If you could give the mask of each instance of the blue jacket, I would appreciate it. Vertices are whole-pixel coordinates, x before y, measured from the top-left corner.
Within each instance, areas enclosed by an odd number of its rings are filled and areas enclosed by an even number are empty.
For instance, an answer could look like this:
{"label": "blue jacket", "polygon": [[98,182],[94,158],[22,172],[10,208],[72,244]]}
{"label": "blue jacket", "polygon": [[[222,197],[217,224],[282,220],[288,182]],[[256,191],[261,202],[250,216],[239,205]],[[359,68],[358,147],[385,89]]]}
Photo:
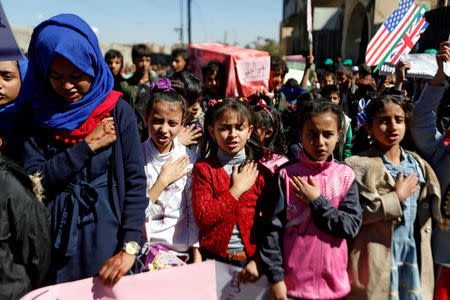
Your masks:
{"label": "blue jacket", "polygon": [[[119,245],[126,241],[139,241],[145,218],[145,209],[149,203],[146,194],[146,178],[144,170],[144,160],[134,113],[130,106],[120,98],[111,113],[114,119],[117,135],[117,140],[112,146],[112,160],[109,175],[109,183],[110,193],[113,197],[113,209],[120,223],[119,238]],[[85,165],[95,154],[84,140],[69,148],[50,157],[45,151],[45,141],[50,141],[49,132],[43,127],[37,125],[33,127],[35,131],[25,143],[23,163],[27,173],[33,174],[39,171],[42,175],[42,184],[48,196],[55,189],[82,169]]]}

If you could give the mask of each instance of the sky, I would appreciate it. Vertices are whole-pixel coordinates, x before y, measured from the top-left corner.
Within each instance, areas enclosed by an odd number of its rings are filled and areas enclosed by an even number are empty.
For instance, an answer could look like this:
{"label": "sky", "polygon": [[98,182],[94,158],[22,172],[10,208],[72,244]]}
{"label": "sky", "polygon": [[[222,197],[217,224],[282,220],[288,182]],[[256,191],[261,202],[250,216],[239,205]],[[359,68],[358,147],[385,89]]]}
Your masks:
{"label": "sky", "polygon": [[[143,42],[155,43],[162,46],[170,46],[180,42],[180,34],[174,30],[180,27],[181,21],[181,3],[183,3],[184,35],[184,43],[188,42],[187,25],[187,0],[128,0],[122,1],[108,0],[0,0],[10,24],[30,27],[34,27],[43,21],[59,13],[74,13],[83,18],[88,24],[97,29],[100,41],[110,43],[132,44]],[[191,12],[192,18],[192,42],[226,42],[232,44],[237,43],[242,47],[256,40],[258,36],[279,41],[279,27],[282,17],[282,0],[192,0]]]}

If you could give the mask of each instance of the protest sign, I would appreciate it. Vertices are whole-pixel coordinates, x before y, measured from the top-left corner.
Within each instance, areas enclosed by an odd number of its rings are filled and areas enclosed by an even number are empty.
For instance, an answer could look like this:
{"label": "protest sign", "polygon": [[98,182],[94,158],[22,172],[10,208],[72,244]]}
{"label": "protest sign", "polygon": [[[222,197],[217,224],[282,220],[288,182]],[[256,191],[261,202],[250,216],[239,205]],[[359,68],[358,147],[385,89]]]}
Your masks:
{"label": "protest sign", "polygon": [[3,9],[0,2],[0,61],[6,61],[17,60],[22,59],[22,54],[17,44]]}
{"label": "protest sign", "polygon": [[[415,54],[410,54],[402,56],[402,60],[410,62],[411,68],[406,71],[406,77],[413,78],[419,78],[430,79],[434,77],[438,69],[436,61],[436,53],[417,53]],[[395,66],[392,64],[386,63],[381,66],[379,71],[380,75],[395,75]],[[447,76],[450,76],[450,62],[444,62],[444,71]]]}
{"label": "protest sign", "polygon": [[237,277],[242,268],[219,262],[216,262],[216,276],[217,300],[245,300],[249,299],[256,300],[270,300],[268,293],[269,284],[265,276],[261,277],[257,282],[243,284],[238,282]]}
{"label": "protest sign", "polygon": [[161,270],[122,277],[120,281],[112,288],[108,288],[103,285],[98,277],[93,277],[82,280],[54,285],[41,288],[33,291],[24,296],[21,300],[55,300],[59,299],[70,300],[77,300],[81,299],[86,300],[92,299],[101,300],[111,300],[116,299],[125,300],[148,299],[168,299],[217,300],[216,287],[215,265],[214,261],[206,261],[206,262]]}

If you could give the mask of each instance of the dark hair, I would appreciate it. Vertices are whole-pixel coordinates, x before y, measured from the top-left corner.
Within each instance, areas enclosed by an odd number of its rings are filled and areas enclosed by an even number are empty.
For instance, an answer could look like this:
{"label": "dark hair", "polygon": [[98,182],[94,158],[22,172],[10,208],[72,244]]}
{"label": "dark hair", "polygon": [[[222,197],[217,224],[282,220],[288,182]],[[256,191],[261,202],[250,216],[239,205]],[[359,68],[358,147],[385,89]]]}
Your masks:
{"label": "dark hair", "polygon": [[[218,102],[213,106],[209,106],[205,114],[204,123],[204,143],[201,152],[201,158],[208,158],[217,154],[218,148],[217,142],[215,142],[209,132],[209,126],[214,126],[215,121],[224,113],[230,110],[236,112],[241,119],[242,122],[248,121],[249,125],[255,125],[254,118],[247,104],[238,100],[230,98],[226,98],[219,102]],[[255,130],[253,130],[250,137],[245,146],[247,157],[246,162],[251,160],[258,161],[263,157],[263,150],[259,138]]]}
{"label": "dark hair", "polygon": [[338,67],[338,68],[335,73],[337,75],[345,75],[349,78],[351,78],[353,77],[353,73],[351,69],[349,67],[345,66],[342,66]]}
{"label": "dark hair", "polygon": [[323,98],[317,99],[305,102],[299,109],[297,116],[297,128],[302,129],[305,122],[310,119],[314,115],[316,115],[328,112],[334,113],[337,117],[337,124],[338,130],[341,130],[344,126],[345,117],[343,112],[340,106],[334,103]]}
{"label": "dark hair", "polygon": [[372,72],[370,67],[366,64],[360,64],[358,68],[359,68],[359,77],[362,78],[366,77],[368,75],[372,75]]}
{"label": "dark hair", "polygon": [[293,78],[291,78],[287,80],[284,85],[285,88],[295,88],[299,86],[299,84],[297,80]]}
{"label": "dark hair", "polygon": [[407,108],[405,104],[399,97],[395,97],[390,95],[383,95],[371,101],[368,105],[365,110],[366,116],[365,122],[367,125],[371,125],[373,121],[373,119],[379,110],[383,109],[384,105],[389,103],[393,103],[398,105],[404,110],[405,114],[405,123],[407,118],[408,120],[409,115],[409,111],[408,106]]}
{"label": "dark hair", "polygon": [[188,65],[189,61],[189,51],[187,49],[181,48],[177,48],[173,50],[171,55],[172,59],[176,58],[177,56],[181,56],[186,62],[186,66]]}
{"label": "dark hair", "polygon": [[297,100],[297,112],[298,112],[303,104],[309,101],[321,98],[321,96],[319,93],[315,92],[308,92],[299,96]]}
{"label": "dark hair", "polygon": [[132,47],[132,58],[133,62],[139,57],[151,57],[151,51],[147,45],[143,44],[137,44]]}
{"label": "dark hair", "polygon": [[287,74],[289,70],[287,66],[285,61],[279,56],[271,56],[271,64],[270,69],[272,70],[276,70],[281,69],[282,74],[282,78],[283,77]]}
{"label": "dark hair", "polygon": [[322,97],[324,97],[326,98],[332,94],[336,93],[337,94],[339,95],[339,91],[337,86],[335,85],[327,85],[323,87],[321,93]]}
{"label": "dark hair", "polygon": [[111,49],[107,51],[104,58],[106,63],[108,64],[111,59],[116,58],[120,58],[121,62],[121,70],[123,66],[123,56],[121,52],[117,50],[113,49]]}
{"label": "dark hair", "polygon": [[166,92],[162,90],[158,90],[156,86],[152,92],[146,110],[147,115],[150,115],[151,111],[156,103],[162,101],[168,102],[174,104],[178,104],[182,111],[182,121],[185,117],[186,107],[186,102],[184,98],[184,88],[183,84],[179,81],[171,81],[172,87],[175,91],[168,91]]}
{"label": "dark hair", "polygon": [[264,147],[269,150],[265,158],[267,160],[271,160],[274,153],[275,154],[285,154],[287,151],[287,147],[284,140],[283,127],[281,118],[278,112],[274,106],[268,105],[264,108],[260,106],[256,105],[253,109],[254,116],[255,120],[255,129],[260,128],[264,130],[271,128],[274,131],[265,144],[264,142]]}
{"label": "dark hair", "polygon": [[197,77],[191,73],[184,71],[173,74],[171,80],[178,80],[183,83],[185,92],[185,98],[188,106],[190,106],[197,102],[199,98],[203,95],[203,84],[201,80]]}
{"label": "dark hair", "polygon": [[212,60],[211,60],[203,66],[202,67],[202,72],[203,80],[205,80],[205,79],[208,75],[213,74],[217,72],[217,74],[219,77],[220,78],[225,79],[225,70],[222,64],[218,60],[214,59]]}

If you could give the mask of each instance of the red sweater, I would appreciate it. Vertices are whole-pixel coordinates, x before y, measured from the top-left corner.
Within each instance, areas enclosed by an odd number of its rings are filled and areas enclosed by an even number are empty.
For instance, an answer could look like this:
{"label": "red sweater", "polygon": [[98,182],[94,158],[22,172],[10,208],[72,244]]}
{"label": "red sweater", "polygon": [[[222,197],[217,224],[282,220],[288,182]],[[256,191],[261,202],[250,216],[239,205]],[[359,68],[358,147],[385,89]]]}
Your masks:
{"label": "red sweater", "polygon": [[200,245],[209,251],[225,258],[234,226],[237,222],[239,227],[242,239],[247,253],[250,257],[255,254],[257,237],[255,219],[259,217],[259,208],[261,204],[265,184],[270,178],[270,172],[263,166],[258,164],[259,174],[252,187],[246,192],[240,196],[238,200],[230,193],[231,179],[224,169],[217,158],[208,158],[197,163],[194,168],[194,174],[192,190],[192,203],[194,216],[197,224],[200,230]]}

